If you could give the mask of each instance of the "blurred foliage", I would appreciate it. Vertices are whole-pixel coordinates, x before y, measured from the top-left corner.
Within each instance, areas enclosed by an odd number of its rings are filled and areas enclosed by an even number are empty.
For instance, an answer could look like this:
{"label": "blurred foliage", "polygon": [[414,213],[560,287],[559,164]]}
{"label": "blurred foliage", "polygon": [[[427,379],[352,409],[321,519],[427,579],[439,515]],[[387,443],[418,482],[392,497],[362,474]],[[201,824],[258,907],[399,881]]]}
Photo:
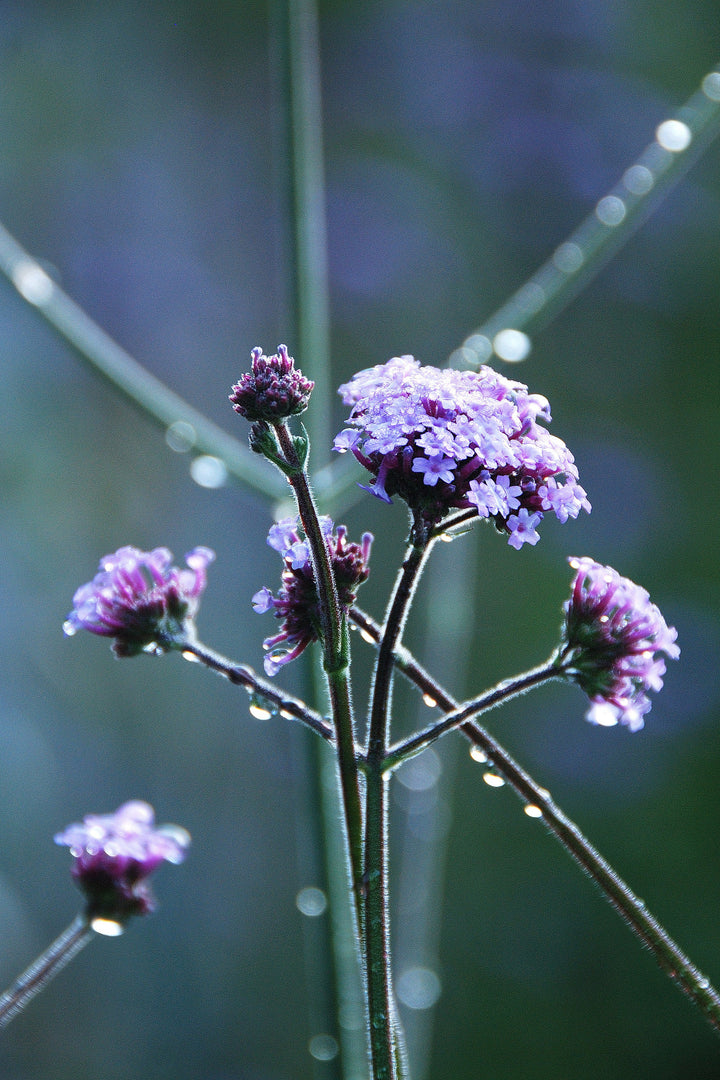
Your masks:
{"label": "blurred foliage", "polygon": [[[200,542],[218,552],[198,624],[207,643],[259,667],[268,624],[250,611],[251,594],[278,577],[278,557],[265,546],[269,509],[237,488],[201,489],[188,478],[188,458],[171,453],[153,426],[97,380],[8,287],[0,291],[2,622],[0,976],[6,983],[76,912],[66,853],[52,846],[53,832],[82,815],[141,797],[194,834],[189,862],[158,881],[162,910],[119,940],[95,943],[3,1036],[0,1059],[7,1080],[163,1080],[293,1080],[334,1075],[306,1053],[320,990],[304,953],[297,889],[317,882],[317,810],[307,787],[308,740],[280,720],[252,720],[244,695],[176,657],[116,662],[104,642],[60,633],[75,587],[93,575],[99,556],[123,544],[170,546],[178,557]],[[570,575],[565,555],[589,554],[644,584],[678,632],[683,652],[640,735],[588,727],[580,692],[553,686],[491,715],[488,724],[577,821],[714,981],[720,979],[718,831],[720,743],[716,425],[718,394],[718,150],[715,146],[619,256],[535,343],[529,360],[511,373],[551,399],[555,431],[573,450],[594,508],[586,522],[546,523],[539,547],[515,553],[485,527],[441,550],[422,588],[408,640],[457,695],[540,662],[552,648]],[[334,381],[402,352],[439,364],[569,233],[715,62],[718,0],[642,0],[625,6],[582,0],[536,5],[471,0],[329,1],[321,5]],[[282,161],[272,132],[276,82],[265,4],[168,0],[150,5],[0,0],[0,195],[6,224],[111,334],[174,389],[244,439],[225,397],[255,346],[287,341]],[[716,1077],[718,1043],[538,823],[526,819],[512,793],[487,789],[459,741],[445,740],[442,779],[422,817],[397,806],[397,874],[406,895],[424,850],[437,869],[428,887],[427,956],[398,928],[401,964],[432,962],[438,935],[443,992],[435,1013],[408,1017],[419,1043],[435,1036],[428,1076],[509,1080]],[[405,514],[365,499],[347,517],[353,536],[369,526],[378,537],[363,605],[379,617],[402,549]],[[402,726],[415,721],[415,698],[397,691]],[[302,690],[300,667],[282,678]]]}

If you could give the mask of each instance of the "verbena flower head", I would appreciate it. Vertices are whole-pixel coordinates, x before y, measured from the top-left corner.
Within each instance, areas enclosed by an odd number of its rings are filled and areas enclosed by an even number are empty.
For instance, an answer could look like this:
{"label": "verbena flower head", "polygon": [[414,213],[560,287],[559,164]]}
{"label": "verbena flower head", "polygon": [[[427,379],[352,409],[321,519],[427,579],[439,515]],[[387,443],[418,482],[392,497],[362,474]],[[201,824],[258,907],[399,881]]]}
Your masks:
{"label": "verbena flower head", "polygon": [[132,915],[148,914],[155,909],[155,899],[146,878],[164,861],[176,864],[182,862],[191,839],[186,830],[172,824],[155,828],[153,807],[141,800],[124,803],[114,814],[86,816],[82,823],[72,824],[54,838],[56,843],[68,847],[74,859],[71,874],[87,899],[86,914],[90,920],[97,918],[122,923]]}
{"label": "verbena flower head", "polygon": [[303,376],[300,370],[294,368],[294,359],[289,356],[286,345],[278,345],[277,354],[269,357],[264,355],[261,348],[257,347],[252,350],[251,372],[242,375],[238,383],[234,385],[229,398],[236,412],[253,422],[262,421],[274,423],[300,413],[306,409],[314,383]]}
{"label": "verbena flower head", "polygon": [[348,422],[352,425],[337,436],[333,447],[340,452],[350,450],[375,479],[366,489],[388,503],[395,494],[406,501],[414,511],[420,511],[428,523],[437,524],[451,509],[471,509],[481,518],[490,519],[516,549],[539,540],[537,529],[545,513],[552,512],[562,522],[591,507],[580,484],[573,457],[563,442],[538,423],[538,419],[550,420],[549,404],[542,396],[529,394],[526,385],[506,379],[485,365],[477,372],[422,366],[409,355],[360,372],[339,390],[344,402],[352,407]]}
{"label": "verbena flower head", "polygon": [[206,568],[215,558],[214,552],[205,547],[196,547],[186,557],[187,569],[180,569],[172,565],[172,553],[163,546],[146,553],[129,545],[103,558],[95,578],[79,588],[73,598],[74,608],[64,625],[65,632],[71,636],[81,628],[102,636],[114,638],[113,650],[119,657],[133,656],[143,651],[160,652],[179,646],[192,634],[192,621],[198,609],[200,597],[206,586]]}
{"label": "verbena flower head", "polygon": [[562,647],[558,656],[564,673],[587,693],[593,704],[587,715],[588,720],[606,727],[621,723],[636,732],[644,726],[644,717],[652,706],[646,691],[661,690],[666,667],[662,654],[674,660],[680,655],[675,628],[668,626],[659,610],[650,600],[646,590],[620,575],[610,567],[601,565],[586,557],[573,557],[568,560],[576,575],[572,584],[572,595],[564,606],[565,616]]}
{"label": "verbena flower head", "polygon": [[[281,667],[298,657],[311,642],[320,638],[321,630],[318,596],[312,566],[309,545],[300,532],[296,518],[286,518],[271,527],[267,541],[283,558],[281,585],[276,598],[266,586],[253,596],[253,606],[257,613],[272,611],[283,623],[281,632],[264,640],[263,646],[267,651],[263,666],[268,675],[275,675]],[[338,525],[336,530],[330,517],[320,517],[320,523],[330,557],[342,613],[346,613],[355,601],[357,589],[369,576],[369,557],[373,536],[364,532],[360,544],[348,542],[346,526]]]}

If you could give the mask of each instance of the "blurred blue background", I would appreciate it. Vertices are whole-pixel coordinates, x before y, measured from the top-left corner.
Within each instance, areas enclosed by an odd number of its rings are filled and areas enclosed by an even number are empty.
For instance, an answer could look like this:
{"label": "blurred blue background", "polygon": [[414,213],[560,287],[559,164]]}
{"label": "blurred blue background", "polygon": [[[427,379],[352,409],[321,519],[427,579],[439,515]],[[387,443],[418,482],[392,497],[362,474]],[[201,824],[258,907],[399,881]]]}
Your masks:
{"label": "blurred blue background", "polygon": [[[307,1052],[313,1034],[334,1028],[324,969],[328,915],[310,921],[295,906],[300,888],[324,884],[310,741],[282,720],[253,720],[244,694],[177,657],[116,662],[104,641],[60,632],[75,588],[94,574],[99,557],[123,544],[170,546],[178,558],[198,543],[217,550],[198,626],[206,643],[258,667],[272,623],[251,613],[251,594],[278,579],[279,560],[265,545],[270,507],[235,485],[203,489],[149,420],[118,399],[7,285],[0,287],[1,654],[0,711],[0,980],[6,984],[75,915],[78,900],[53,834],[69,822],[138,797],[191,831],[195,842],[186,865],[159,873],[160,911],[120,939],[95,942],[2,1036],[0,1063],[5,1080],[302,1080],[331,1080],[335,1068]],[[715,145],[624,250],[540,336],[524,365],[498,367],[551,399],[554,431],[573,449],[594,513],[564,526],[546,520],[539,547],[515,552],[484,528],[436,553],[408,633],[412,645],[458,697],[540,662],[553,648],[570,575],[565,556],[586,553],[644,584],[678,632],[682,652],[640,735],[588,726],[582,694],[566,686],[547,688],[489,716],[489,727],[555,796],[711,978],[720,981],[718,820],[720,752],[718,470],[720,151]],[[567,237],[714,64],[720,6],[715,0],[552,3],[325,0],[320,9],[334,382],[401,352],[438,365]],[[55,3],[0,1],[0,214],[11,231],[123,346],[217,423],[246,438],[226,399],[255,346],[288,341],[284,184],[287,166],[272,135],[277,75],[265,5],[258,2]],[[434,1010],[405,1009],[419,1079],[567,1080],[712,1078],[720,1073],[718,1042],[580,873],[508,790],[490,790],[458,737],[396,788],[395,846],[398,972],[427,967]],[[405,537],[405,513],[366,498],[346,514],[353,536],[370,527],[376,536],[373,571],[361,603],[380,618]],[[425,720],[413,695],[398,691],[399,732]],[[359,707],[370,662],[358,640]],[[300,693],[306,676],[299,665],[279,680]],[[313,357],[296,357],[309,376]]]}

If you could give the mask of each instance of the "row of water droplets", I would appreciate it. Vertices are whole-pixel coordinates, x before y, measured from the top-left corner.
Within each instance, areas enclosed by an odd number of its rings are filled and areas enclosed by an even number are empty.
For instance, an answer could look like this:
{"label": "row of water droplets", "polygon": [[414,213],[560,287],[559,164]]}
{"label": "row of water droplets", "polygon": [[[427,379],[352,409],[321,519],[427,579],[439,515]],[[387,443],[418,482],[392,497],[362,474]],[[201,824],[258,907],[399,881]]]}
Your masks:
{"label": "row of water droplets", "polygon": [[532,322],[541,323],[541,317],[556,313],[574,296],[580,287],[581,271],[597,270],[632,233],[634,225],[640,224],[651,205],[648,198],[669,175],[680,159],[703,134],[706,142],[717,134],[720,118],[720,70],[714,70],[705,76],[698,91],[674,118],[667,119],[657,126],[654,139],[611,191],[599,200],[593,211],[527,282],[480,328],[472,334],[451,355],[449,361],[452,366],[475,368],[489,361],[493,355],[506,362],[515,363],[527,359],[533,342],[524,329]]}

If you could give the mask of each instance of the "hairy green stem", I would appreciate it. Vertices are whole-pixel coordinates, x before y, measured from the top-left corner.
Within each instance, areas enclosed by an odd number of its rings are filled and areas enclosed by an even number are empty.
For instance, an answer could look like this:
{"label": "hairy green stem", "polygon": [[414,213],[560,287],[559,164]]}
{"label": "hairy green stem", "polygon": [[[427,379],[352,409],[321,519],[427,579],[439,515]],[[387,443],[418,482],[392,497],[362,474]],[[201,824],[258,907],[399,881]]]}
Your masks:
{"label": "hairy green stem", "polygon": [[472,718],[512,699],[545,682],[560,677],[560,673],[554,661],[550,661],[513,679],[505,680],[478,696],[452,708],[441,720],[429,725],[422,731],[392,746],[388,751],[385,758],[385,771],[392,771],[405,760],[419,753],[443,735],[455,729],[460,728]]}
{"label": "hairy green stem", "polygon": [[[459,729],[484,755],[488,762],[508,783],[528,807],[532,807],[550,832],[599,888],[605,897],[643,944],[651,951],[660,967],[668,976],[699,1008],[716,1033],[720,1034],[720,994],[683,951],[627,884],[586,838],[574,822],[557,806],[549,792],[534,780],[497,741],[489,732],[474,721],[466,721]],[[457,701],[402,647],[397,647],[394,654],[397,667],[424,694],[431,698],[447,713],[458,709]],[[367,614],[354,606],[350,614],[351,620],[365,635],[379,645],[382,634],[380,626]]]}
{"label": "hairy green stem", "polygon": [[362,878],[362,840],[363,818],[359,784],[358,761],[349,677],[350,652],[346,621],[339,603],[337,588],[326,541],[321,528],[305,468],[299,457],[289,429],[285,423],[278,423],[274,429],[288,470],[287,474],[297,502],[298,510],[310,551],[312,567],[316,585],[323,642],[323,663],[328,683],[335,729],[339,771],[348,836],[349,849],[356,899],[359,903]]}
{"label": "hairy green stem", "polygon": [[396,582],[381,635],[373,682],[365,771],[366,799],[364,902],[365,949],[371,1048],[374,1080],[400,1080],[407,1075],[403,1037],[393,995],[388,894],[388,847],[387,843],[389,778],[385,775],[384,764],[387,751],[395,648],[398,644],[420,574],[432,545],[416,519],[413,530],[413,539]]}
{"label": "hairy green stem", "polygon": [[330,742],[334,741],[335,733],[332,727],[325,719],[299,699],[277,688],[276,685],[258,676],[252,668],[235,663],[195,639],[188,639],[182,646],[182,654],[187,659],[195,659],[206,667],[226,677],[232,684],[244,687],[251,695],[255,695],[263,703],[267,703],[280,714],[290,719],[298,720],[325,739]]}

